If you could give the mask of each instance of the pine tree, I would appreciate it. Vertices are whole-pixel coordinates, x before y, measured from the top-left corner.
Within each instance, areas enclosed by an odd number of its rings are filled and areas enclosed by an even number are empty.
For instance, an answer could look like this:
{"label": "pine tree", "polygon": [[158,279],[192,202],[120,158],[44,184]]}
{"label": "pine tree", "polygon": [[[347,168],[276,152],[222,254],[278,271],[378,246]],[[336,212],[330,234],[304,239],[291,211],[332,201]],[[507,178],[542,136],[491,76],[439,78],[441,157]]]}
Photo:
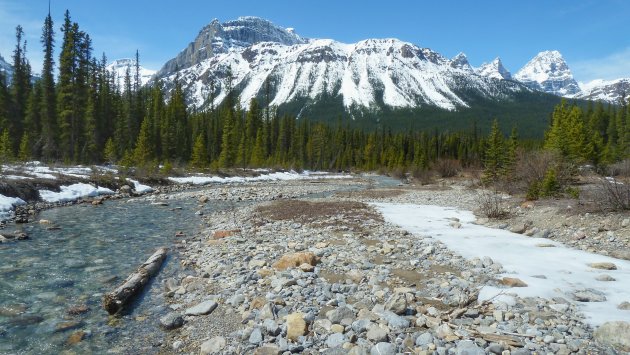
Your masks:
{"label": "pine tree", "polygon": [[205,167],[207,163],[206,147],[203,134],[199,134],[195,140],[195,142],[192,151],[190,162],[193,167],[200,168]]}
{"label": "pine tree", "polygon": [[114,142],[112,138],[109,138],[106,143],[104,149],[104,157],[107,163],[112,164],[116,163],[118,160],[118,156],[116,148]]}
{"label": "pine tree", "polygon": [[77,49],[76,40],[77,35],[68,10],[66,10],[62,27],[63,39],[59,62],[59,81],[57,87],[57,100],[59,136],[59,147],[62,157],[66,162],[73,158],[74,148],[72,138],[73,125],[76,119],[74,96],[75,92],[75,80]]}
{"label": "pine tree", "polygon": [[24,132],[21,139],[19,147],[18,155],[18,159],[23,162],[28,161],[31,159],[32,155],[31,149],[30,138],[28,132]]}
{"label": "pine tree", "polygon": [[220,167],[228,168],[233,166],[236,159],[236,155],[237,145],[235,141],[234,118],[234,110],[228,107],[226,111],[223,123],[223,132],[221,142],[221,150],[218,163]]}
{"label": "pine tree", "polygon": [[146,118],[141,125],[140,132],[138,136],[133,155],[134,156],[133,160],[137,166],[146,167],[151,161],[154,157],[154,153],[151,149],[150,138],[150,131],[149,122]]}
{"label": "pine tree", "polygon": [[12,140],[10,139],[10,135],[9,130],[5,128],[2,132],[0,136],[0,162],[12,162],[14,159],[14,153],[12,145]]}
{"label": "pine tree", "polygon": [[499,128],[498,122],[495,118],[492,125],[490,134],[488,138],[487,147],[485,152],[483,181],[486,183],[492,183],[498,181],[503,174],[505,163],[505,150],[503,134],[501,132]]}
{"label": "pine tree", "polygon": [[29,133],[32,156],[35,158],[39,158],[41,154],[42,137],[41,130],[41,116],[42,94],[42,83],[41,80],[34,84],[32,89],[29,94],[26,108],[24,126],[24,131]]}
{"label": "pine tree", "polygon": [[16,45],[13,56],[13,63],[14,73],[11,85],[12,104],[11,117],[9,131],[13,144],[14,148],[18,148],[19,140],[24,130],[24,123],[28,98],[31,88],[31,68],[26,56],[26,42],[23,38],[24,34],[22,27],[18,25],[16,28]]}
{"label": "pine tree", "polygon": [[56,157],[57,149],[56,141],[57,135],[56,110],[56,103],[55,84],[53,76],[54,64],[53,56],[54,42],[53,22],[49,13],[45,20],[41,41],[44,47],[44,58],[41,82],[42,91],[41,102],[41,112],[40,116],[41,122],[42,148],[42,157],[46,160],[51,160]]}

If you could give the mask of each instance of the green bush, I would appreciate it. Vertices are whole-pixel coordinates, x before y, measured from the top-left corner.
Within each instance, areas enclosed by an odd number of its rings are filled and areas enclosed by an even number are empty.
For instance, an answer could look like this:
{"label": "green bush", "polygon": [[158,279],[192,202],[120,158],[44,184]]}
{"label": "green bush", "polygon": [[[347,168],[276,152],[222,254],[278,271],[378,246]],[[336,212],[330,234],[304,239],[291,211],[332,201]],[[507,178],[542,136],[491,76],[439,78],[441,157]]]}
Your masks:
{"label": "green bush", "polygon": [[560,191],[560,184],[557,178],[555,169],[548,169],[541,183],[540,196],[545,197],[552,197],[557,195]]}

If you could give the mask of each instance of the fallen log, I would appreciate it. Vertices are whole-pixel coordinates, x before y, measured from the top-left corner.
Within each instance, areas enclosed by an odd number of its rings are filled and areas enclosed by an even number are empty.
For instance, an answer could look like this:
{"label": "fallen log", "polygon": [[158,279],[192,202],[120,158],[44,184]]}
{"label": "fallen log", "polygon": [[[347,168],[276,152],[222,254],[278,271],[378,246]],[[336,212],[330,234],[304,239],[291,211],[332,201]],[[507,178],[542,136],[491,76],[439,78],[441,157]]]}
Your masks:
{"label": "fallen log", "polygon": [[151,277],[157,274],[167,254],[168,248],[159,248],[156,252],[145,261],[134,273],[130,274],[126,280],[117,288],[113,291],[105,295],[103,299],[103,308],[110,314],[116,314],[128,303],[132,300],[135,295],[141,291],[143,287],[147,284]]}

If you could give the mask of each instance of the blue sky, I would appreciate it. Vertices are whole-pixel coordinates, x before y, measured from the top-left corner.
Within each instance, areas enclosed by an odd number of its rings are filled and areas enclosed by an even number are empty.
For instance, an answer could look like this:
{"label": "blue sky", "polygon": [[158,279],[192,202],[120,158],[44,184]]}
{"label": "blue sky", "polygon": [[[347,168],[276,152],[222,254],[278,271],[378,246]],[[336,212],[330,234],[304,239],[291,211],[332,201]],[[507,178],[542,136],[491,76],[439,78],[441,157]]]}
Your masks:
{"label": "blue sky", "polygon": [[[265,17],[281,27],[293,27],[302,37],[331,38],[348,43],[368,38],[393,37],[435,50],[450,58],[461,51],[467,54],[472,65],[477,66],[499,56],[510,71],[515,72],[540,51],[556,49],[562,53],[578,81],[587,81],[597,78],[611,79],[619,77],[630,77],[630,36],[627,31],[630,15],[630,0],[598,0],[458,1],[454,0],[434,1],[391,0],[387,1],[322,0],[314,1],[247,1],[243,0],[217,1],[110,0],[104,1],[69,0],[52,0],[52,15],[58,32],[65,9],[69,9],[72,17],[93,38],[95,53],[105,52],[110,59],[132,57],[138,48],[143,66],[156,70],[191,42],[202,27],[214,18],[223,21],[246,15]],[[41,48],[39,41],[42,23],[48,8],[47,0],[0,0],[0,54],[8,60],[15,45],[14,30],[18,23],[25,28],[28,41],[29,56],[36,72],[41,68]]]}

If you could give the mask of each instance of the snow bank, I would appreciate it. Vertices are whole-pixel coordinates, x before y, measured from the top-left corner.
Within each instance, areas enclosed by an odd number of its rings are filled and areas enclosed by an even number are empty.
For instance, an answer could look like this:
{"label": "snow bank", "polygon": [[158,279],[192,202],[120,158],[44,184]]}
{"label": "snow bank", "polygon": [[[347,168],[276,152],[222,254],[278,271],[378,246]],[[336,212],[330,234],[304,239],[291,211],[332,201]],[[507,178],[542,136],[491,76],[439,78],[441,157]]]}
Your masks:
{"label": "snow bank", "polygon": [[23,164],[7,165],[2,165],[2,171],[9,172],[13,175],[5,175],[15,180],[37,178],[55,180],[59,176],[66,176],[84,179],[89,179],[94,172],[103,174],[108,173],[117,173],[118,171],[114,168],[102,166],[85,167],[80,165],[76,166],[62,167],[51,167],[43,165],[40,161],[31,161]]}
{"label": "snow bank", "polygon": [[303,180],[326,179],[335,179],[350,178],[350,175],[336,174],[329,174],[325,172],[314,172],[306,171],[302,173],[298,173],[294,171],[288,172],[278,172],[260,175],[253,177],[229,177],[207,176],[201,175],[185,177],[169,177],[168,179],[176,183],[183,184],[203,185],[211,183],[238,183],[262,181],[274,181]]}
{"label": "snow bank", "polygon": [[20,198],[10,197],[5,196],[0,193],[0,221],[4,220],[9,218],[15,206],[22,205],[26,204],[26,202]]}
{"label": "snow bank", "polygon": [[141,194],[152,192],[153,190],[150,186],[141,184],[139,181],[131,179],[128,178],[127,180],[132,183],[134,184],[134,189],[136,193]]}
{"label": "snow bank", "polygon": [[108,188],[98,187],[94,187],[93,185],[82,183],[78,183],[72,185],[60,187],[61,192],[57,192],[46,190],[40,190],[40,197],[47,202],[67,202],[76,200],[85,197],[96,197],[100,195],[104,195],[113,194],[114,192]]}
{"label": "snow bank", "polygon": [[[617,306],[624,301],[630,301],[630,262],[568,248],[559,243],[547,239],[527,237],[504,230],[499,230],[473,224],[475,218],[472,212],[436,206],[375,203],[374,205],[383,215],[385,219],[415,234],[429,236],[444,243],[452,250],[467,258],[490,256],[494,261],[502,264],[506,272],[503,276],[519,278],[529,285],[527,287],[507,289],[487,286],[482,289],[479,296],[480,300],[487,300],[501,293],[516,294],[522,297],[537,296],[549,299],[553,297],[562,297],[571,301],[573,292],[585,289],[593,289],[605,294],[606,302],[576,302],[591,325],[597,326],[609,321],[623,321],[630,322],[630,312],[617,310]],[[591,268],[589,263],[610,262],[616,264],[617,270],[602,270]],[[597,281],[596,277],[603,274],[611,275],[616,281]],[[462,226],[459,230],[450,226],[451,218],[458,218]]]}

